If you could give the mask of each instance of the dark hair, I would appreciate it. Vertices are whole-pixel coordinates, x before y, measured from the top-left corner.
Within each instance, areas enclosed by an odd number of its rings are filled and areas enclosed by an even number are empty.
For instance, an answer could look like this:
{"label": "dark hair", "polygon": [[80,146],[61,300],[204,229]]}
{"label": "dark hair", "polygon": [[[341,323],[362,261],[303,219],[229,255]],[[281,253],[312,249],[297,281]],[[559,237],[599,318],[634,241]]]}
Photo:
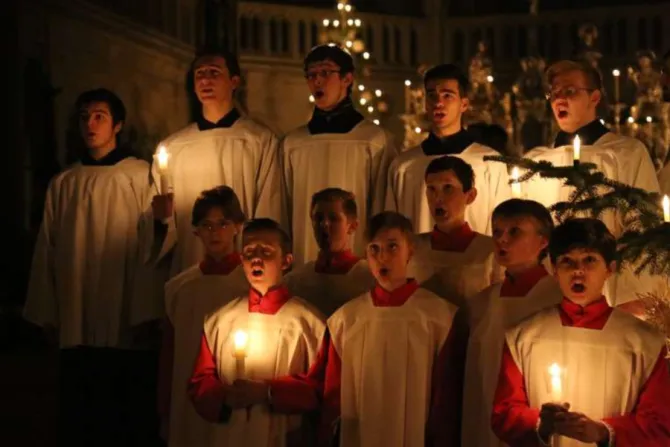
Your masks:
{"label": "dark hair", "polygon": [[354,62],[352,56],[344,49],[336,45],[326,44],[314,46],[306,56],[305,55],[303,68],[305,73],[306,73],[310,65],[312,64],[329,60],[338,65],[340,69],[340,74],[354,73]]}
{"label": "dark hair", "polygon": [[575,249],[582,249],[599,253],[604,259],[607,264],[617,260],[617,245],[616,240],[603,222],[597,219],[589,218],[576,218],[570,219],[559,225],[552,232],[549,247],[551,263],[555,265],[557,258]]}
{"label": "dark hair", "polygon": [[108,105],[112,118],[114,126],[115,125],[126,120],[126,109],[124,104],[120,98],[113,92],[104,88],[99,88],[86,91],[79,95],[75,103],[76,110],[78,110],[94,102],[103,102]]}
{"label": "dark hair", "polygon": [[604,93],[602,89],[602,80],[600,72],[589,63],[584,61],[570,60],[561,60],[548,67],[545,73],[546,81],[550,87],[555,77],[562,74],[575,71],[579,71],[583,73],[586,79],[587,85],[590,89],[598,90]]}
{"label": "dark hair", "polygon": [[207,190],[201,192],[194,204],[192,212],[192,225],[195,226],[199,225],[211,209],[216,207],[221,209],[226,219],[230,220],[236,224],[242,224],[247,219],[242,209],[238,198],[233,189],[228,186],[222,185],[215,188]]}
{"label": "dark hair", "polygon": [[459,87],[459,94],[461,98],[467,98],[470,87],[470,83],[467,76],[465,74],[459,67],[454,64],[442,64],[433,67],[426,71],[423,78],[424,88],[427,88],[428,81],[437,80],[456,80]]}
{"label": "dark hair", "polygon": [[258,218],[247,221],[244,226],[243,233],[243,244],[246,244],[246,239],[249,234],[265,231],[272,232],[279,236],[281,249],[284,255],[292,253],[291,239],[284,229],[279,224],[279,223],[269,218]]}
{"label": "dark hair", "polygon": [[[538,233],[549,240],[554,228],[554,223],[551,214],[544,205],[532,200],[518,199],[514,198],[505,201],[499,204],[494,210],[492,214],[492,220],[499,218],[512,218],[527,217],[535,219],[539,226]],[[539,255],[539,262],[548,255],[548,249],[544,248]]]}
{"label": "dark hair", "polygon": [[346,191],[340,188],[326,188],[316,193],[312,196],[310,210],[313,210],[317,204],[327,202],[333,202],[340,201],[342,204],[343,210],[346,216],[350,218],[357,218],[358,216],[356,203],[354,194],[348,191]]}
{"label": "dark hair", "polygon": [[462,185],[464,193],[470,191],[474,185],[475,175],[472,166],[459,157],[451,156],[444,156],[434,159],[430,162],[425,171],[425,176],[450,170],[453,171]]}
{"label": "dark hair", "polygon": [[365,231],[365,238],[368,242],[373,240],[380,231],[392,229],[399,229],[407,238],[411,244],[413,240],[413,227],[411,221],[405,216],[397,212],[389,211],[384,211],[373,216],[369,221]]}

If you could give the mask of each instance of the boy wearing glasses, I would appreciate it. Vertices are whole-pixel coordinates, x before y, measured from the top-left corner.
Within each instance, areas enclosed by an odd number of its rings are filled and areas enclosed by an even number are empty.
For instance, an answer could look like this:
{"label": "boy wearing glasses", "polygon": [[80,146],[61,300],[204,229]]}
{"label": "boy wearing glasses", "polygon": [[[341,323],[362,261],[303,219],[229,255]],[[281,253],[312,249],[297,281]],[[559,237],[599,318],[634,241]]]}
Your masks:
{"label": "boy wearing glasses", "polygon": [[240,234],[245,218],[238,197],[228,185],[201,192],[193,207],[192,222],[195,236],[201,241],[205,254],[202,260],[169,281],[165,287],[165,307],[167,318],[165,324],[159,376],[159,414],[161,418],[161,431],[171,447],[205,445],[211,434],[213,426],[200,418],[189,401],[186,385],[198,352],[200,337],[205,316],[214,312],[247,291],[249,286],[242,267],[240,255],[235,249],[236,236]]}
{"label": "boy wearing glasses", "polygon": [[[365,202],[359,204],[359,219],[365,222],[374,214],[382,210],[384,206],[388,168],[397,151],[389,133],[373,123],[368,121],[355,109],[351,96],[354,80],[354,65],[351,55],[337,46],[321,45],[312,49],[303,62],[308,87],[314,99],[315,109],[308,123],[289,133],[284,139],[281,149],[289,217],[292,234],[295,265],[299,266],[316,259],[319,249],[311,234],[311,215],[309,207],[314,193],[328,187],[337,187],[353,193],[355,197],[366,198]],[[364,246],[362,234],[355,234],[353,249],[358,255],[362,254]]]}
{"label": "boy wearing glasses", "polygon": [[[227,185],[240,194],[239,198],[244,212],[248,217],[269,217],[280,220],[282,216],[281,192],[281,175],[277,157],[278,139],[268,128],[247,117],[241,116],[234,103],[234,93],[240,83],[240,69],[237,59],[226,51],[208,49],[197,56],[192,64],[189,79],[200,106],[195,121],[160,143],[169,153],[168,167],[171,191],[159,191],[152,203],[154,219],[152,261],[160,261],[165,258],[171,263],[171,277],[203,259],[203,249],[191,227],[191,213],[193,204],[201,191],[221,185]],[[151,173],[156,184],[161,174],[155,162]]]}
{"label": "boy wearing glasses", "polygon": [[443,64],[429,69],[424,76],[424,85],[426,92],[426,111],[431,121],[431,133],[419,146],[403,152],[393,163],[389,171],[389,175],[386,208],[397,211],[409,217],[418,233],[429,233],[435,224],[426,199],[425,172],[428,165],[432,160],[440,156],[451,155],[461,158],[473,168],[475,175],[475,187],[478,192],[477,207],[467,207],[466,220],[475,232],[491,235],[490,216],[495,206],[509,198],[511,193],[506,168],[503,164],[483,161],[483,156],[500,154],[487,146],[476,143],[473,137],[462,125],[462,116],[469,106],[468,94],[469,82],[465,74],[454,64]]}
{"label": "boy wearing glasses", "polygon": [[[574,137],[579,136],[581,145],[579,160],[597,164],[597,169],[610,179],[652,192],[659,192],[659,185],[653,163],[644,145],[638,140],[611,132],[598,119],[596,109],[603,96],[602,81],[597,70],[585,63],[568,60],[564,60],[551,65],[546,73],[549,90],[547,97],[560,130],[550,147],[535,148],[527,153],[526,157],[539,161],[548,161],[557,166],[572,165],[576,156],[573,149]],[[644,274],[637,278],[630,270],[624,270],[609,280],[606,295],[614,305],[625,304],[629,311],[638,312],[635,302],[625,303],[639,295],[656,289],[655,280]],[[559,180],[537,178],[522,185],[527,198],[537,201],[548,207],[559,201],[567,200],[571,192],[569,188],[563,187]],[[612,233],[618,238],[624,230],[620,217],[609,212],[601,218]]]}

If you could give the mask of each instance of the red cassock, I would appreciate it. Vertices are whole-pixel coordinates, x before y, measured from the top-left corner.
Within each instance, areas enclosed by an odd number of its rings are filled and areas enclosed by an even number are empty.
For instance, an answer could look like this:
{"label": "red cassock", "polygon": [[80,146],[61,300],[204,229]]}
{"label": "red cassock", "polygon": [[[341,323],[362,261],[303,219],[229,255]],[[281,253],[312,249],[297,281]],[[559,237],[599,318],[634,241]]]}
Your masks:
{"label": "red cassock", "polygon": [[[579,306],[566,299],[558,306],[543,311],[521,323],[507,333],[492,415],[492,427],[497,436],[511,446],[541,446],[536,430],[541,404],[552,401],[548,368],[555,361],[564,369],[561,400],[571,404],[571,411],[580,412],[595,420],[602,420],[613,430],[616,447],[658,447],[670,445],[670,378],[665,357],[667,353],[663,337],[645,323],[632,316],[610,307],[604,298],[585,307]],[[560,437],[561,447],[586,445],[575,440]]]}
{"label": "red cassock", "polygon": [[271,381],[273,409],[284,412],[303,412],[320,408],[322,413],[319,431],[320,445],[331,445],[336,430],[342,446],[356,445],[393,447],[435,445],[455,445],[459,436],[459,407],[462,377],[463,343],[451,329],[456,307],[425,289],[420,289],[415,281],[411,281],[390,293],[378,286],[371,291],[347,303],[328,320],[328,328],[316,361],[306,375],[295,375]]}

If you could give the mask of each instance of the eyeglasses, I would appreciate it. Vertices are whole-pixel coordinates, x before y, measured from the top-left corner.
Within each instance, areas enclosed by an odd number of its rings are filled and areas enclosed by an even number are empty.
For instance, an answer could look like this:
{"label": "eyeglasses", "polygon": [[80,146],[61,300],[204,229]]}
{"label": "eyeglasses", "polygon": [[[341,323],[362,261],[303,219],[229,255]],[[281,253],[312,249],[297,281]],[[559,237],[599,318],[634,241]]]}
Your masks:
{"label": "eyeglasses", "polygon": [[216,222],[208,221],[204,221],[198,224],[198,228],[211,232],[220,230],[225,229],[233,223],[227,220],[225,221],[220,221]]}
{"label": "eyeglasses", "polygon": [[327,70],[323,69],[325,70],[312,71],[305,73],[305,78],[311,81],[315,80],[319,77],[324,78],[324,79],[329,77],[333,74],[340,73],[340,70]]}
{"label": "eyeglasses", "polygon": [[545,94],[545,96],[548,101],[552,101],[563,98],[568,99],[573,97],[577,95],[581,91],[585,91],[589,93],[593,92],[595,89],[584,88],[570,87],[565,87],[565,88],[553,90]]}

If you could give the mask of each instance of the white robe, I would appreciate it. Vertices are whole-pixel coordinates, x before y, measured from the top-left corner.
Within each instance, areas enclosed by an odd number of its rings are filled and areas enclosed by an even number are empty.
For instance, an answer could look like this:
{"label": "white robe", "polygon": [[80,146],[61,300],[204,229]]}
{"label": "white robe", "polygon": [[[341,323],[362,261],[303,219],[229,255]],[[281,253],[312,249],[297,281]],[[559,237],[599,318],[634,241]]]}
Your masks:
{"label": "white robe", "polygon": [[151,270],[144,267],[141,261],[141,245],[139,230],[142,220],[150,218],[147,212],[150,208],[149,164],[131,156],[111,166],[90,166],[77,163],[53,178],[47,190],[43,219],[35,247],[24,315],[26,319],[40,326],[53,326],[59,330],[59,343],[62,348],[81,346],[127,348],[132,347],[131,327],[159,315],[162,307],[158,294],[150,293]]}
{"label": "white robe", "polygon": [[174,347],[168,446],[173,447],[193,447],[209,445],[215,426],[202,419],[196,412],[187,393],[187,386],[197,356],[206,316],[213,314],[235,298],[245,294],[250,288],[241,265],[237,267],[228,275],[204,275],[197,264],[170,280],[165,286],[165,307],[166,313],[174,329]]}
{"label": "white robe", "polygon": [[[653,192],[659,192],[659,184],[653,164],[646,148],[639,140],[609,132],[596,141],[594,145],[581,147],[580,161],[595,163],[601,172],[610,179]],[[660,279],[644,273],[638,278],[629,268],[624,268],[607,283],[604,293],[612,305],[618,305],[638,299],[638,294],[644,294],[659,289],[661,285]],[[521,184],[522,193],[526,198],[537,201],[548,207],[560,201],[568,200],[573,188],[563,187],[560,179],[544,179],[537,177]],[[539,147],[528,152],[524,157],[537,161],[548,161],[557,166],[569,166],[573,164],[573,146],[563,146],[556,148]],[[611,212],[602,215],[602,220],[617,238],[622,235],[624,228],[619,216]]]}
{"label": "white robe", "polygon": [[537,283],[526,296],[501,298],[500,293],[503,284],[493,285],[472,299],[471,327],[466,360],[463,402],[462,447],[482,446],[491,447],[504,445],[491,430],[491,416],[495,391],[497,386],[505,334],[507,330],[529,316],[547,307],[559,303],[562,299],[562,292],[553,277],[547,275]]}
{"label": "white robe", "polygon": [[[434,225],[426,197],[425,171],[430,162],[439,156],[426,156],[420,145],[403,153],[395,159],[389,170],[388,185],[386,201],[386,209],[398,211],[408,217],[412,221],[415,233],[423,233],[431,231]],[[477,143],[473,143],[460,153],[452,155],[462,159],[472,166],[475,176],[475,186],[478,192],[476,200],[466,211],[466,220],[474,231],[488,235],[492,234],[491,221],[491,214],[496,206],[511,197],[511,188],[508,182],[507,168],[503,163],[487,162],[483,160],[483,156],[501,155],[496,151],[488,147]]]}
{"label": "white robe", "polygon": [[[167,234],[162,241],[157,241],[161,251],[153,259],[160,259],[172,250],[171,277],[201,260],[204,254],[202,245],[194,234],[191,221],[194,202],[203,190],[225,185],[232,187],[239,199],[247,218],[269,217],[282,223],[283,207],[281,200],[281,173],[278,161],[278,139],[269,129],[249,118],[241,117],[231,127],[200,131],[195,122],[160,143],[171,154],[168,163],[170,182],[174,195],[175,212],[174,219],[170,220]],[[158,168],[154,162],[152,173],[155,184],[160,184]]]}
{"label": "white robe", "polygon": [[333,345],[341,360],[341,412],[340,445],[344,447],[353,446],[378,447],[421,447],[425,445],[425,432],[429,414],[433,364],[440,352],[451,329],[456,307],[429,291],[420,288],[400,307],[375,307],[369,292],[347,303],[328,319],[328,326]]}
{"label": "white robe", "polygon": [[[295,264],[300,265],[316,259],[319,248],[313,237],[310,205],[313,194],[328,187],[338,187],[353,193],[357,201],[359,221],[365,224],[370,217],[384,209],[388,168],[397,153],[390,134],[371,122],[362,121],[349,132],[341,134],[324,134],[310,135],[307,126],[303,126],[289,133],[282,142],[282,154],[284,177],[292,236]],[[365,247],[363,232],[357,232],[354,238],[353,247],[355,254],[362,255]]]}
{"label": "white robe", "polygon": [[[650,326],[625,312],[614,309],[602,330],[562,326],[558,308],[553,307],[537,314],[507,332],[506,339],[516,365],[523,375],[530,408],[540,408],[542,404],[553,401],[549,367],[556,362],[563,370],[561,377],[561,402],[569,402],[571,411],[583,413],[592,419],[597,420],[631,413],[634,409],[643,386],[649,378],[665,345],[663,337]],[[569,438],[559,437],[560,447],[573,447],[590,445]]]}
{"label": "white robe", "polygon": [[[248,334],[247,356],[244,363],[244,378],[255,380],[266,380],[294,374],[306,373],[310,365],[315,361],[325,330],[324,318],[317,310],[300,298],[294,297],[287,301],[275,315],[248,312],[248,297],[237,299],[207,319],[204,328],[208,345],[216,361],[219,377],[227,383],[232,383],[237,379],[236,362],[233,356],[233,337],[236,331],[243,330]],[[234,410],[228,423],[217,425],[211,446],[285,447],[288,434],[301,429],[302,416],[272,413],[267,406],[259,405],[247,410]]]}
{"label": "white robe", "polygon": [[408,277],[413,277],[423,287],[448,300],[458,307],[467,306],[468,300],[492,284],[500,282],[504,279],[504,268],[495,263],[494,254],[494,244],[491,237],[477,234],[465,251],[461,252],[433,250],[431,246],[431,232],[417,235],[415,251],[408,268]]}
{"label": "white robe", "polygon": [[367,261],[360,260],[345,274],[334,274],[316,273],[315,268],[315,262],[312,261],[293,271],[285,277],[285,281],[292,295],[301,297],[314,306],[327,317],[331,315],[339,308],[350,300],[357,297],[373,288],[375,284],[375,280],[370,271]]}

